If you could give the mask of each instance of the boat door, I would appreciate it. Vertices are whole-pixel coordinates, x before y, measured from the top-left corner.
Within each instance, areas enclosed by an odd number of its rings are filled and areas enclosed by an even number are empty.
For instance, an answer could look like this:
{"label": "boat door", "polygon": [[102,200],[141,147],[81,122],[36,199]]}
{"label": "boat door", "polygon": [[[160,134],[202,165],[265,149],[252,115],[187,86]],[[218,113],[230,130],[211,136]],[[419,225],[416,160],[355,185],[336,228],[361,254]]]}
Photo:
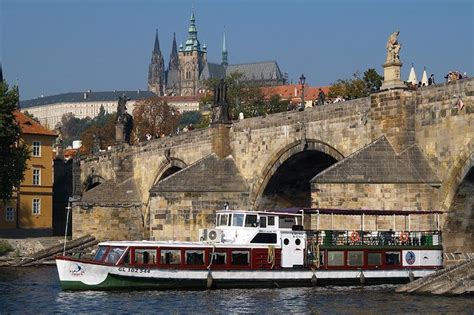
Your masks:
{"label": "boat door", "polygon": [[282,249],[281,256],[281,266],[284,267],[289,268],[297,266],[303,266],[304,264],[305,249],[306,243],[306,233],[302,231],[281,231],[281,245]]}

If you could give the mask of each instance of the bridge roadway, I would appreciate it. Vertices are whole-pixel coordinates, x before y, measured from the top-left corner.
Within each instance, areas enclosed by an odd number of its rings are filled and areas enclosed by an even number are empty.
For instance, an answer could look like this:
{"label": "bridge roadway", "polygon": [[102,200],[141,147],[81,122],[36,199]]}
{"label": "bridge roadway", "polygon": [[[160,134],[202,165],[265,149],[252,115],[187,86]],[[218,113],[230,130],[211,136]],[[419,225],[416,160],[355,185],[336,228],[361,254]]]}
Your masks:
{"label": "bridge roadway", "polygon": [[[74,205],[73,232],[80,235],[89,233],[108,238],[155,238],[194,239],[199,227],[211,225],[213,210],[221,207],[224,201],[229,201],[233,208],[263,209],[272,207],[311,206],[346,208],[444,210],[448,213],[443,220],[446,233],[462,230],[461,236],[453,237],[453,248],[465,248],[473,236],[463,237],[472,225],[474,143],[474,109],[473,78],[446,84],[425,87],[416,91],[400,90],[381,91],[364,98],[306,109],[302,112],[287,112],[246,119],[225,127],[221,125],[142,143],[136,146],[119,145],[109,152],[86,157],[81,162],[80,180],[75,178],[83,198]],[[391,165],[406,165],[404,172],[387,167]],[[455,107],[459,98],[463,100],[464,108]],[[358,193],[357,198],[344,193],[338,196],[345,191]],[[104,225],[109,218],[112,223]]]}

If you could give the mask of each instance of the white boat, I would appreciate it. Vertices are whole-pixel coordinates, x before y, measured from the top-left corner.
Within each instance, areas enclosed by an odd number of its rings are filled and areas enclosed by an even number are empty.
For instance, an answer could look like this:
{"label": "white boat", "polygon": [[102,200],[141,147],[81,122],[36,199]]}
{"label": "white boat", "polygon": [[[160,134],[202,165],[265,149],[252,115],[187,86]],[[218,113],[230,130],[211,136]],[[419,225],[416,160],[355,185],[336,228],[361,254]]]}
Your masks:
{"label": "white boat", "polygon": [[217,211],[215,229],[200,229],[200,242],[159,241],[114,241],[101,243],[93,260],[62,256],[55,257],[62,289],[93,290],[120,289],[192,289],[250,287],[308,286],[329,284],[380,283],[401,283],[427,275],[443,267],[442,257],[441,234],[438,227],[430,231],[365,231],[363,221],[360,230],[345,231],[335,230],[325,230],[305,231],[302,224],[304,215],[360,215],[362,219],[367,215],[434,215],[438,217],[440,211],[387,211],[365,210],[289,209],[267,212],[228,210]]}

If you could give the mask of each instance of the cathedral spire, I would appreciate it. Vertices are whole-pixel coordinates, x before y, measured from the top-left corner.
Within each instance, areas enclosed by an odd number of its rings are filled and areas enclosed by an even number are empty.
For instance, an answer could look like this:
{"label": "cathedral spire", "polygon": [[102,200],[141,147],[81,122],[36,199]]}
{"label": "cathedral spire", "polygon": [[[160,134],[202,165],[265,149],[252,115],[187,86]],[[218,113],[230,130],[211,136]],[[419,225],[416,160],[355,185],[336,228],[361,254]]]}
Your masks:
{"label": "cathedral spire", "polygon": [[223,66],[227,66],[228,64],[228,54],[226,46],[226,34],[224,29],[223,39],[222,54],[222,60],[221,65]]}
{"label": "cathedral spire", "polygon": [[187,38],[186,43],[185,50],[187,51],[191,51],[196,50],[200,51],[200,44],[197,38],[197,30],[195,22],[194,8],[190,19],[190,25],[188,29],[188,40]]}
{"label": "cathedral spire", "polygon": [[169,63],[168,70],[178,70],[179,68],[179,62],[177,48],[176,37],[174,32],[173,37],[172,48],[171,50]]}
{"label": "cathedral spire", "polygon": [[156,29],[156,33],[155,37],[154,48],[153,52],[156,53],[160,53],[160,48],[158,34],[158,29]]}

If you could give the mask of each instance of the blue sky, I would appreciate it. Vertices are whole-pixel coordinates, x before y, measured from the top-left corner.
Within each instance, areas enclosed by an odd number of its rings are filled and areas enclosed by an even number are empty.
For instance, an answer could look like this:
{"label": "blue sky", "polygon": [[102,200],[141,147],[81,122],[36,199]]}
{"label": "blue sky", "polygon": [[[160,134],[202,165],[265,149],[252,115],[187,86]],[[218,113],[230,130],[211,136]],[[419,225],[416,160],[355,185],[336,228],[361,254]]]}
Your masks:
{"label": "blue sky", "polygon": [[384,1],[380,0],[348,1],[305,1],[301,0],[271,1],[196,0],[192,1],[108,0],[0,0],[0,48],[4,74],[9,83],[15,84],[18,79],[22,99],[73,91],[96,90],[145,89],[155,30],[158,27],[161,48],[167,65],[174,31],[178,41],[186,41],[190,13],[194,2],[199,41],[208,45],[208,61],[219,62],[221,57],[222,35],[225,24],[230,64],[268,60],[277,60],[282,71],[288,73],[289,79],[295,81],[303,72],[311,85],[326,85],[340,78],[348,78],[357,70],[363,71],[371,67],[382,73],[387,36],[396,29],[400,30],[402,77],[407,78],[411,63],[415,64],[417,74],[420,78],[423,66],[440,81],[448,70],[460,70],[474,76],[474,0]]}

